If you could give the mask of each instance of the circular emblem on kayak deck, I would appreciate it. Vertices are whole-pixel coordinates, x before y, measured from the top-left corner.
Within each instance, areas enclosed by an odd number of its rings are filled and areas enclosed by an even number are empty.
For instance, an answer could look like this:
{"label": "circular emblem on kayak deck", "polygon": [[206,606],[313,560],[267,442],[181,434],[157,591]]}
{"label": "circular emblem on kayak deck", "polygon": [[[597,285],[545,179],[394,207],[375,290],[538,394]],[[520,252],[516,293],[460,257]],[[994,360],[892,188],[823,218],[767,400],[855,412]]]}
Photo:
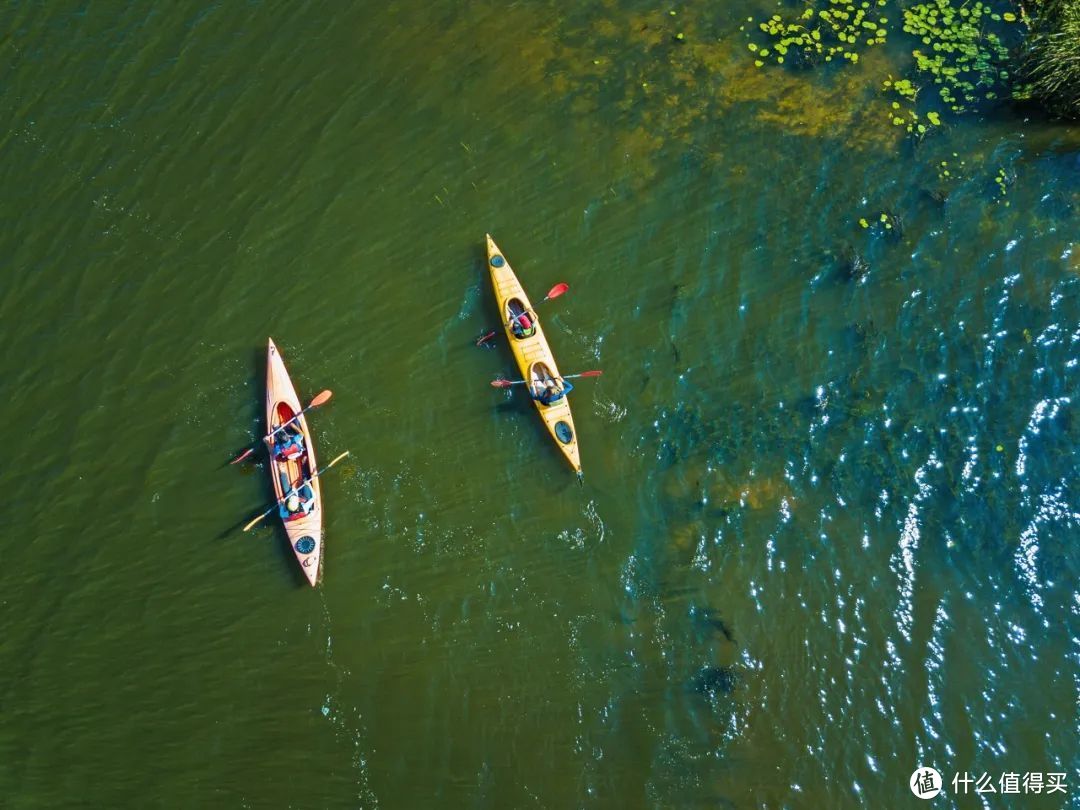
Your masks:
{"label": "circular emblem on kayak deck", "polygon": [[495,254],[490,260],[491,265],[496,268],[500,268],[505,265],[505,260],[501,255]]}
{"label": "circular emblem on kayak deck", "polygon": [[310,554],[316,549],[316,544],[313,538],[309,536],[305,536],[298,539],[295,544],[294,547],[298,554]]}
{"label": "circular emblem on kayak deck", "polygon": [[555,432],[556,436],[562,443],[567,444],[573,439],[573,432],[569,424],[564,421],[560,421],[555,424]]}

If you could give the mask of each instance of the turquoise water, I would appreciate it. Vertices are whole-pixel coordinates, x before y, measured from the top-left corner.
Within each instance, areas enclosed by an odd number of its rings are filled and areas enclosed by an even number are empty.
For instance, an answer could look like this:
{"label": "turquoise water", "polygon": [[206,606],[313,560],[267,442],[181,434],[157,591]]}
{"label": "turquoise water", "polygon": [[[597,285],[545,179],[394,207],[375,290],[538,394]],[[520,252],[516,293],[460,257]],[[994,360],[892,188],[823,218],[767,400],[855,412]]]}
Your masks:
{"label": "turquoise water", "polygon": [[[1067,794],[995,798],[989,806],[1066,806],[1080,787],[1078,767],[1077,346],[1080,341],[1080,132],[1007,107],[953,121],[915,148],[880,114],[877,79],[903,70],[900,38],[848,69],[800,74],[752,67],[739,24],[773,10],[753,3],[666,9],[631,3],[510,5],[432,4],[5,4],[0,101],[10,124],[0,140],[5,406],[10,463],[0,475],[3,498],[0,790],[6,806],[437,807],[899,807],[915,801],[907,781],[918,764],[953,773],[1066,772]],[[335,398],[310,416],[321,460],[353,452],[325,478],[326,555],[321,589],[306,587],[279,524],[239,531],[272,497],[264,465],[223,466],[261,427],[266,336],[277,341],[303,400],[329,387]],[[472,342],[495,323],[482,243],[490,230],[534,299],[560,280],[571,290],[539,311],[563,371],[604,370],[571,395],[586,477],[579,486],[523,397],[487,385],[515,368],[505,342],[486,352]],[[935,806],[975,806],[948,787]]]}

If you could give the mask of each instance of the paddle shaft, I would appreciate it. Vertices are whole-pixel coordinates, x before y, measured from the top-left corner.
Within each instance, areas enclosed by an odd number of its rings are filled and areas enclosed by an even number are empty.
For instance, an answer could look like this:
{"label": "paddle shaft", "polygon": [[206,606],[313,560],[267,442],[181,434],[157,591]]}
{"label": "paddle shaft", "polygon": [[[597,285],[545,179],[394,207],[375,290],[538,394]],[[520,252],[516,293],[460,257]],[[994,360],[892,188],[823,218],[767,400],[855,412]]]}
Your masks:
{"label": "paddle shaft", "polygon": [[[260,441],[267,442],[271,440],[276,434],[310,410],[323,404],[329,400],[329,389],[316,396],[310,404],[284,423],[267,435],[263,437]],[[254,452],[254,445],[248,448],[229,464],[234,464],[246,458]],[[324,393],[328,396],[323,398]]]}
{"label": "paddle shaft", "polygon": [[307,479],[296,485],[291,488],[285,497],[277,500],[274,505],[259,516],[250,522],[244,527],[243,531],[247,531],[267,516],[284,502],[287,498],[289,493],[294,493],[307,484],[327,471],[341,460],[350,454],[350,451],[346,451],[334,459],[320,470],[318,470]]}
{"label": "paddle shaft", "polygon": [[[569,287],[565,283],[561,283],[554,286],[543,299],[538,303],[542,304],[565,293]],[[511,324],[515,321],[520,321],[520,318],[532,311],[534,320],[535,320],[535,307],[530,307],[518,315],[511,318],[507,323]],[[488,340],[496,336],[496,331],[492,330],[479,339],[476,344],[477,346],[481,345]]]}
{"label": "paddle shaft", "polygon": [[[544,298],[538,303],[542,304],[566,292],[568,285],[560,284],[552,288]],[[517,315],[510,319],[510,323],[516,320],[518,321],[532,311],[534,320],[536,319],[534,307],[530,307]],[[552,293],[556,293],[553,297]]]}
{"label": "paddle shaft", "polygon": [[[476,345],[479,346],[497,335],[497,331],[493,329],[476,341]],[[517,316],[510,319],[509,323],[511,324],[516,320],[518,320],[532,310],[525,310]],[[543,303],[549,299],[545,297],[540,303]],[[535,319],[535,313],[534,315],[534,321]]]}
{"label": "paddle shaft", "polygon": [[[589,376],[599,376],[598,372],[583,372],[585,373],[580,373],[555,377],[554,379],[559,379],[563,380]],[[507,381],[510,385],[530,383],[530,380],[519,380],[517,381]],[[504,387],[503,385],[498,387]]]}
{"label": "paddle shaft", "polygon": [[263,437],[262,441],[267,442],[271,440],[280,432],[289,425],[295,421],[306,412],[317,406],[317,405],[313,403],[300,411],[269,434]]}

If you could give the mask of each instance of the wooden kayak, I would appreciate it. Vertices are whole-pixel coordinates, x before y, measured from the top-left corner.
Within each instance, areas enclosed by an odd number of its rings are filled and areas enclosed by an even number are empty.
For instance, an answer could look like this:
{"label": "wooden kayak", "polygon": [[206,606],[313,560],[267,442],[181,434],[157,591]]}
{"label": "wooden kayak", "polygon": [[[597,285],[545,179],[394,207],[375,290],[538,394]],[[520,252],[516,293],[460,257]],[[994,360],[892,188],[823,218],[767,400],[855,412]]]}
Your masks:
{"label": "wooden kayak", "polygon": [[[488,266],[507,340],[513,352],[523,379],[528,380],[530,392],[534,383],[542,385],[546,380],[561,377],[539,320],[521,284],[491,236],[486,235]],[[534,404],[551,436],[573,469],[580,475],[581,469],[578,443],[568,399],[564,397],[549,405],[545,405],[534,399]],[[519,338],[514,335],[511,328],[514,317],[523,311],[527,312],[536,332],[529,337]]]}
{"label": "wooden kayak", "polygon": [[[312,586],[316,585],[319,577],[323,549],[321,492],[319,478],[314,478],[300,494],[312,505],[310,511],[295,517],[282,518],[289,541],[303,572]],[[275,442],[269,442],[270,472],[276,498],[280,504],[292,488],[310,478],[318,468],[311,434],[303,414],[289,426],[302,436],[302,452],[289,458],[282,457],[275,451]],[[297,395],[276,345],[271,338],[268,345],[266,410],[268,435],[302,411],[303,407]]]}

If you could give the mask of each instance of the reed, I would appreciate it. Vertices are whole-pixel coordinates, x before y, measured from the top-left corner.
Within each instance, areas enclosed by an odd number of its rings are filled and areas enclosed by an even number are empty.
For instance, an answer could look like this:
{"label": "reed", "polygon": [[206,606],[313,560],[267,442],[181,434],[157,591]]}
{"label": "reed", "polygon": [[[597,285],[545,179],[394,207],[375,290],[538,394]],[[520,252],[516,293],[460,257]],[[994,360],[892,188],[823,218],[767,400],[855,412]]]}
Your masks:
{"label": "reed", "polygon": [[1070,119],[1080,119],[1080,0],[1028,0],[1025,6],[1031,31],[1023,61],[1024,71],[1024,83],[1014,94],[1015,98],[1036,100],[1053,114]]}

